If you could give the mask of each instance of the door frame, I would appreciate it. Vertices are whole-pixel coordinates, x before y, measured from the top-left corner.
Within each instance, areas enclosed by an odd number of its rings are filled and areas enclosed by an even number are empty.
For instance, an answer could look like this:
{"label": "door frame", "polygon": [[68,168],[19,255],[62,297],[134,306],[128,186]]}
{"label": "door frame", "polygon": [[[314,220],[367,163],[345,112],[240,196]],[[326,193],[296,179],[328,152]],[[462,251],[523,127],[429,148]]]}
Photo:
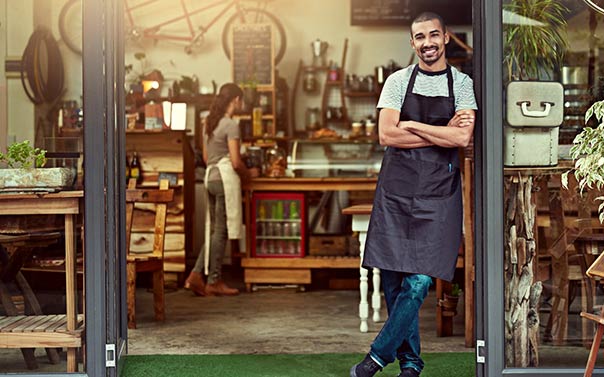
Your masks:
{"label": "door frame", "polygon": [[116,344],[118,359],[125,343],[123,336],[125,332],[119,323],[123,310],[116,310],[121,304],[125,284],[120,284],[120,270],[125,271],[125,258],[120,269],[119,249],[124,243],[122,227],[125,222],[122,202],[125,184],[123,156],[125,152],[123,141],[124,137],[123,102],[123,38],[119,37],[121,30],[121,0],[83,0],[83,40],[82,57],[84,112],[85,116],[84,139],[85,203],[85,222],[86,278],[86,345],[87,375],[92,376],[117,376],[119,364],[114,368],[106,368],[106,344]]}
{"label": "door frame", "polygon": [[[476,243],[477,247],[476,260],[476,307],[477,339],[484,339],[486,343],[486,364],[477,364],[477,376],[571,377],[582,377],[585,368],[504,368],[504,348],[502,342],[504,338],[504,276],[503,191],[503,119],[504,115],[503,74],[503,45],[502,0],[474,0],[475,30],[474,42],[478,49],[475,56],[476,76],[476,88],[481,108],[478,113],[481,120],[475,134],[476,146],[475,181],[476,203]],[[604,376],[604,369],[594,371],[594,376]]]}

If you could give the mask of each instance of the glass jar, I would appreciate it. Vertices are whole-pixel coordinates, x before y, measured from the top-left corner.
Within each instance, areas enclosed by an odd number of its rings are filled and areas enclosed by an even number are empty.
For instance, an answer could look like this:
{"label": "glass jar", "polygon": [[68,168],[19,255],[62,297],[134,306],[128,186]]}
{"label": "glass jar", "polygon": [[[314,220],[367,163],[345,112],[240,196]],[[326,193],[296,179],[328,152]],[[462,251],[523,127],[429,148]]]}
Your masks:
{"label": "glass jar", "polygon": [[286,154],[284,150],[276,145],[272,148],[267,149],[265,159],[265,175],[271,177],[281,177],[285,176],[286,162]]}
{"label": "glass jar", "polygon": [[309,131],[313,131],[320,128],[320,109],[316,107],[312,107],[314,108],[307,108],[306,111],[306,129]]}
{"label": "glass jar", "polygon": [[251,147],[247,147],[246,156],[247,156],[246,161],[246,166],[249,168],[261,168],[262,166],[262,151],[260,147],[254,146],[249,146]]}
{"label": "glass jar", "polygon": [[318,84],[315,73],[312,67],[307,67],[305,71],[303,79],[303,88],[305,92],[315,92],[318,88]]}

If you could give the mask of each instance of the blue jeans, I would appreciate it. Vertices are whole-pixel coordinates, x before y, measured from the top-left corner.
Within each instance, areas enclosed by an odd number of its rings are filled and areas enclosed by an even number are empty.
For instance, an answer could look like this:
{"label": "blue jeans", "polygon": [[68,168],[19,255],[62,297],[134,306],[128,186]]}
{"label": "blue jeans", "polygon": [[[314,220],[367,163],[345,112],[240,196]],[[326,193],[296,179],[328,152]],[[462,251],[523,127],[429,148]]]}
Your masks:
{"label": "blue jeans", "polygon": [[372,358],[384,367],[398,359],[400,364],[400,368],[412,368],[420,372],[425,367],[420,355],[419,310],[425,299],[432,281],[430,276],[419,274],[412,274],[386,270],[381,270],[382,284],[388,311],[388,318],[371,346],[370,354]]}

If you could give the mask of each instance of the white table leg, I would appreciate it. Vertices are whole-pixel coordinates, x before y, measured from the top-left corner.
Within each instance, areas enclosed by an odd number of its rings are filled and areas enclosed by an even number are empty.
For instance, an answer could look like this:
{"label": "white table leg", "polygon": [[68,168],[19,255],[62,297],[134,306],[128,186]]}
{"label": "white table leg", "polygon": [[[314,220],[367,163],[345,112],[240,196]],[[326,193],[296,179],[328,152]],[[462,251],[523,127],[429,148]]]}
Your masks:
{"label": "white table leg", "polygon": [[[369,308],[367,297],[368,295],[368,270],[360,266],[360,302],[359,306],[360,330],[362,332],[368,332],[368,324],[367,324]],[[366,236],[366,231],[361,231],[363,232],[359,232],[360,252],[360,260],[362,266]]]}
{"label": "white table leg", "polygon": [[380,322],[381,320],[380,316],[381,302],[380,287],[381,283],[381,279],[380,270],[377,268],[373,268],[373,292],[372,297],[373,319],[374,322]]}

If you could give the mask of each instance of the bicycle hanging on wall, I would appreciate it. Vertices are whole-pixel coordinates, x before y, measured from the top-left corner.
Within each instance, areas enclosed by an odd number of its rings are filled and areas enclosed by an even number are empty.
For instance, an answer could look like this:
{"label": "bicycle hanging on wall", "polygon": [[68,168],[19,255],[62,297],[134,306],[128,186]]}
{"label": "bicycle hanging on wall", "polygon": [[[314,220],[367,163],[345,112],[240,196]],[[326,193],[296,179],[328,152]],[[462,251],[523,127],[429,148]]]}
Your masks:
{"label": "bicycle hanging on wall", "polygon": [[[267,4],[273,0],[233,0],[197,1],[193,4],[203,4],[192,7],[187,7],[184,0],[179,0],[180,5],[179,14],[156,24],[142,26],[136,15],[143,10],[152,11],[153,4],[162,0],[144,0],[134,4],[133,0],[124,0],[126,41],[138,41],[146,39],[157,41],[166,41],[182,43],[187,54],[191,54],[202,45],[206,33],[220,20],[234,11],[225,22],[221,36],[223,51],[229,60],[231,56],[231,35],[233,27],[242,24],[258,23],[271,24],[274,30],[275,52],[275,64],[279,63],[282,59],[286,49],[286,39],[285,30],[276,16],[266,10]],[[82,17],[81,0],[68,0],[61,10],[59,17],[59,31],[62,39],[68,48],[78,54],[82,52]],[[219,12],[204,24],[194,27],[194,21],[191,17],[216,8]],[[174,32],[166,31],[167,27],[175,25],[186,25],[186,31],[180,32]],[[247,6],[250,2],[253,6]]]}
{"label": "bicycle hanging on wall", "polygon": [[602,14],[604,14],[604,0],[584,0],[584,1],[589,7],[598,12]]}

